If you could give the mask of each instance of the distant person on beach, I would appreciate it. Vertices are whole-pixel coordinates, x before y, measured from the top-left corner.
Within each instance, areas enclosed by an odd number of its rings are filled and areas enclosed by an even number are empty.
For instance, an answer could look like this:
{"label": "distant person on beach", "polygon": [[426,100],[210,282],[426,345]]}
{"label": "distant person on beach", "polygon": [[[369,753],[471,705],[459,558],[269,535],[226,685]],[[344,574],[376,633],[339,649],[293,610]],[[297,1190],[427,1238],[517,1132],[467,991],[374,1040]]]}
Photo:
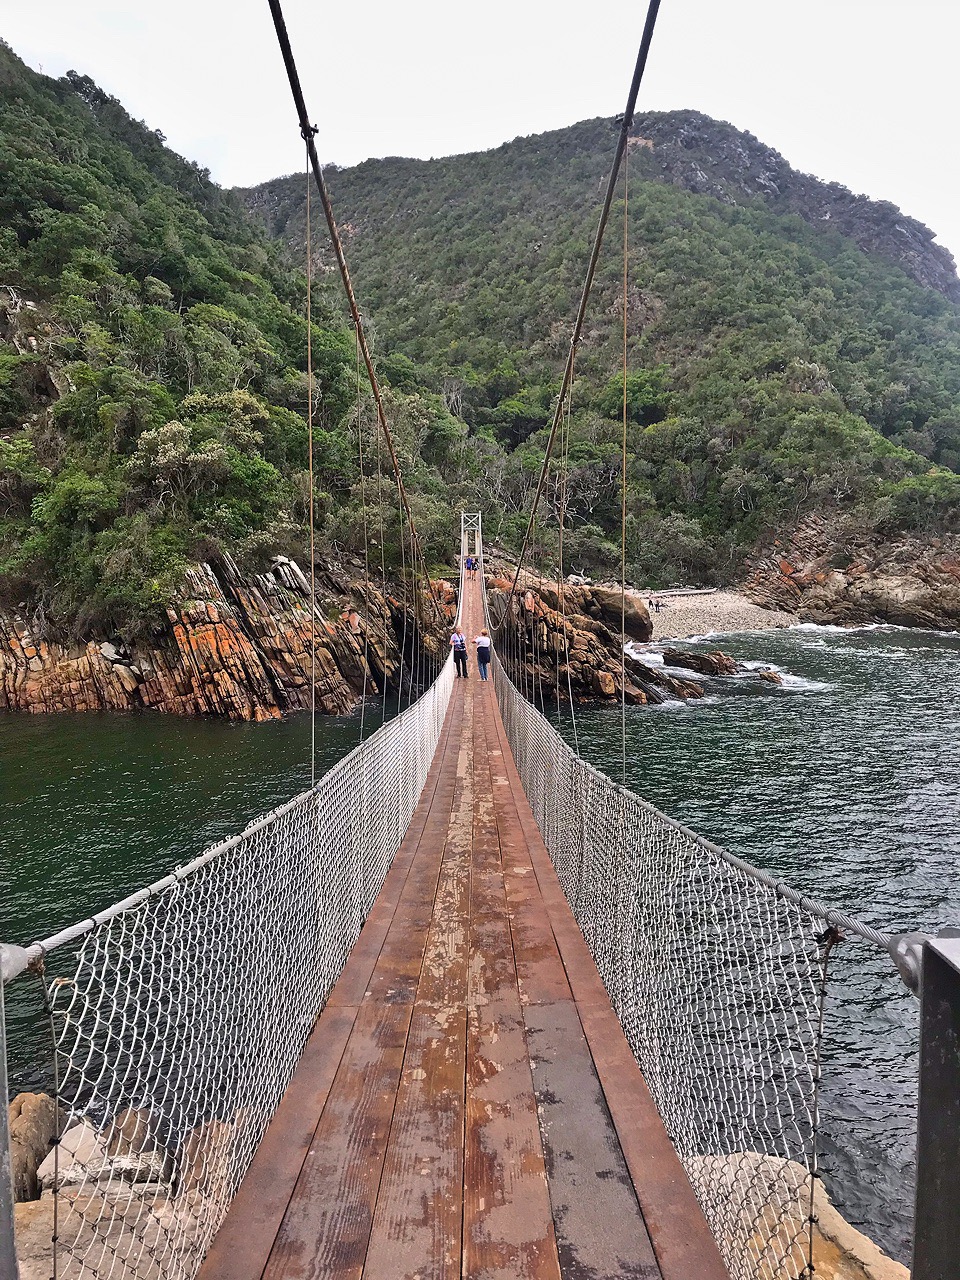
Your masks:
{"label": "distant person on beach", "polygon": [[482,629],[480,633],[474,640],[478,667],[481,681],[487,681],[487,672],[491,656],[491,641],[487,629]]}
{"label": "distant person on beach", "polygon": [[468,678],[467,661],[467,642],[464,634],[458,627],[452,633],[450,643],[453,653],[457,678]]}

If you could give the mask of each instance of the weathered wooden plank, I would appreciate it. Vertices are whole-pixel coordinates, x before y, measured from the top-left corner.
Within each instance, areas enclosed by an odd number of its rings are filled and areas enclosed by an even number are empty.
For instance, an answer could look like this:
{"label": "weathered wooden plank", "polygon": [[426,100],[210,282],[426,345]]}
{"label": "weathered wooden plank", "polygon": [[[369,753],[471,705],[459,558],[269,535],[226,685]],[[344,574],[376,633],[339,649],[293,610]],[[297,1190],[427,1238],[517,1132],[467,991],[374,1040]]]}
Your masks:
{"label": "weathered wooden plank", "polygon": [[567,903],[525,795],[507,743],[505,730],[498,716],[496,726],[519,819],[526,838],[536,877],[559,949],[600,1083],[635,1190],[663,1280],[730,1280],[681,1163],[667,1135],[639,1067],[627,1043],[582,934]]}
{"label": "weathered wooden plank", "polygon": [[356,1008],[327,1010],[312,1032],[298,1068],[262,1141],[260,1147],[203,1264],[198,1280],[260,1280],[315,1131],[357,1014]]}
{"label": "weathered wooden plank", "polygon": [[446,824],[444,754],[451,744],[459,749],[459,714],[454,712],[445,723],[435,760],[430,769],[421,800],[360,937],[305,1047],[304,1055],[200,1271],[200,1280],[260,1280],[310,1147],[364,995],[421,841]]}
{"label": "weathered wooden plank", "polygon": [[372,1223],[372,1216],[410,1021],[411,1004],[369,1003],[361,1008],[291,1200],[279,1230],[264,1275],[264,1280],[318,1280],[361,1276]]}
{"label": "weathered wooden plank", "polygon": [[[359,1277],[364,1265],[422,963],[437,888],[453,790],[450,762],[460,750],[455,710],[452,731],[444,744],[441,773],[391,920],[374,966],[363,985],[362,1001],[353,1029],[264,1272],[264,1280],[300,1277]],[[353,991],[360,990],[362,971],[358,968],[350,979]]]}
{"label": "weathered wooden plank", "polygon": [[[460,1277],[463,1182],[463,1141],[466,1040],[466,948],[469,919],[472,811],[472,782],[469,756],[461,742],[457,760],[456,782],[440,876],[424,956],[365,1265],[365,1274],[385,1280],[419,1276],[441,1279]],[[469,733],[469,706],[463,731]]]}
{"label": "weathered wooden plank", "polygon": [[547,1174],[563,1277],[619,1277],[623,1280],[659,1280],[660,1274],[634,1189],[573,1000],[550,1003],[531,1002],[523,1009],[547,1165]]}
{"label": "weathered wooden plank", "polygon": [[489,766],[475,744],[474,867],[471,907],[465,1148],[463,1276],[480,1280],[511,1277],[560,1278],[559,1263],[509,927],[498,845],[491,836],[496,826]]}

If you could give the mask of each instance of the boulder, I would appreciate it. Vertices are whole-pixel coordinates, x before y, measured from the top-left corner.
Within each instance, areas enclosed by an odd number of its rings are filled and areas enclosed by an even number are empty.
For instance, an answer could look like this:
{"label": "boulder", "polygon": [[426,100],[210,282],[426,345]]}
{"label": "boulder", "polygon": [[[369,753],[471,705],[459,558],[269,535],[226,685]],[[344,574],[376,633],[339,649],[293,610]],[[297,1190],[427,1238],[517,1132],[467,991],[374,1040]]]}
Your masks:
{"label": "boulder", "polygon": [[[630,639],[644,643],[650,640],[653,634],[653,625],[646,607],[639,598],[628,592],[623,599],[623,633]],[[621,633],[621,594],[619,590],[603,587],[595,586],[590,589],[590,596],[598,608],[601,620],[615,633]]]}
{"label": "boulder", "polygon": [[690,652],[673,649],[664,649],[663,654],[664,664],[670,667],[688,669],[704,675],[714,676],[735,674],[739,669],[735,660],[719,651],[708,653]]}
{"label": "boulder", "polygon": [[109,1159],[100,1134],[88,1120],[84,1119],[66,1129],[59,1140],[59,1151],[55,1148],[50,1151],[37,1170],[37,1177],[41,1191],[83,1183],[89,1179],[97,1180],[109,1171]]}
{"label": "boulder", "polygon": [[223,1120],[214,1118],[201,1123],[187,1134],[181,1152],[178,1185],[180,1194],[192,1203],[197,1199],[216,1198],[223,1195],[228,1176],[228,1158],[234,1130],[232,1126]]}
{"label": "boulder", "polygon": [[[725,1218],[726,1240],[720,1246],[744,1261],[743,1280],[768,1280],[772,1261],[784,1259],[783,1276],[805,1274],[810,1182],[808,1171],[795,1161],[744,1150],[721,1156],[693,1157],[690,1170],[693,1184],[703,1184],[711,1201],[729,1206]],[[817,1280],[910,1280],[908,1269],[884,1253],[873,1241],[849,1224],[832,1204],[821,1180],[814,1180],[814,1224],[813,1258]]]}
{"label": "boulder", "polygon": [[8,1114],[14,1196],[15,1201],[31,1201],[37,1199],[40,1193],[38,1170],[48,1155],[57,1130],[57,1109],[53,1099],[46,1094],[25,1092],[17,1095],[9,1105]]}
{"label": "boulder", "polygon": [[[70,1242],[70,1262],[65,1263],[65,1251],[62,1245],[59,1255],[61,1277],[100,1274],[95,1264],[97,1259],[109,1259],[109,1274],[119,1280],[160,1280],[183,1271],[178,1261],[194,1247],[199,1226],[194,1219],[180,1208],[174,1209],[165,1188],[142,1184],[135,1192],[130,1186],[98,1183],[90,1187],[64,1187],[59,1194],[58,1226],[59,1238]],[[38,1201],[15,1205],[15,1231],[20,1280],[49,1280],[53,1272],[54,1195],[47,1190]],[[78,1261],[87,1258],[87,1266],[78,1266]]]}
{"label": "boulder", "polygon": [[618,691],[616,682],[613,675],[609,672],[599,670],[594,672],[593,677],[593,686],[596,693],[605,697],[611,697],[616,695]]}

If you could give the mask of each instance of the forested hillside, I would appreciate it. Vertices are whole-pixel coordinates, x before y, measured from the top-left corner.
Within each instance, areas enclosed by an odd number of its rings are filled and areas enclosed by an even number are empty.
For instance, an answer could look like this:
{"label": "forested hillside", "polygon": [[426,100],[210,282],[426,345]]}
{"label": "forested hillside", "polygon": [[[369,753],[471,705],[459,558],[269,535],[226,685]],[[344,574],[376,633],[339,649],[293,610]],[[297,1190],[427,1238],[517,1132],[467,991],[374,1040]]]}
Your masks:
{"label": "forested hillside", "polygon": [[[132,119],[89,79],[72,73],[57,81],[35,74],[0,43],[0,606],[25,607],[35,633],[141,632],[163,617],[163,608],[181,593],[186,566],[226,551],[253,568],[275,553],[304,554],[308,500],[305,282],[234,197],[164,146],[164,137]],[[339,296],[324,285],[314,295],[318,506],[320,527],[351,549],[362,540],[353,412],[356,396],[353,336],[340,317]],[[396,394],[390,403],[410,484],[423,498],[446,487],[435,467],[462,432],[437,397]],[[450,542],[445,520],[429,520],[423,520],[430,553],[442,556]],[[386,558],[399,561],[395,512],[387,501]]]}
{"label": "forested hillside", "polygon": [[[84,76],[41,77],[0,44],[0,607],[18,610],[38,633],[143,633],[162,620],[192,561],[228,554],[250,569],[278,554],[306,555],[307,463],[302,178],[280,179],[248,193],[224,192]],[[908,529],[930,535],[954,527],[960,494],[960,329],[953,264],[918,223],[797,174],[753,139],[691,113],[639,117],[630,151],[629,574],[648,583],[736,580],[751,549],[813,511],[844,512],[880,541]],[[600,119],[475,155],[428,162],[388,159],[329,174],[427,556],[437,565],[455,553],[455,511],[478,506],[503,544],[518,544],[539,465],[616,129]],[[403,563],[393,484],[378,481],[376,435],[365,392],[358,394],[365,479],[358,466],[356,352],[332,272],[322,272],[313,297],[317,440],[316,494],[321,554],[371,551],[389,570]],[[569,444],[568,567],[603,572],[619,561],[620,274],[618,202],[577,368]],[[319,266],[331,265],[318,229]],[[547,533],[537,553],[551,559]]]}
{"label": "forested hillside", "polygon": [[[953,263],[928,230],[895,210],[801,175],[753,138],[693,113],[638,116],[630,149],[630,558],[633,575],[648,580],[735,577],[746,549],[814,510],[853,512],[859,525],[884,539],[906,529],[941,530],[955,525],[960,487],[960,314]],[[373,316],[385,368],[408,360],[409,383],[437,391],[470,428],[474,451],[482,458],[495,508],[508,512],[502,532],[515,534],[541,452],[614,139],[614,122],[598,119],[482,153],[427,162],[389,158],[328,174],[367,315]],[[570,456],[571,555],[582,567],[616,562],[609,535],[619,529],[620,204],[615,211],[587,334],[579,352]],[[303,179],[281,179],[242,194],[272,233],[303,252]]]}

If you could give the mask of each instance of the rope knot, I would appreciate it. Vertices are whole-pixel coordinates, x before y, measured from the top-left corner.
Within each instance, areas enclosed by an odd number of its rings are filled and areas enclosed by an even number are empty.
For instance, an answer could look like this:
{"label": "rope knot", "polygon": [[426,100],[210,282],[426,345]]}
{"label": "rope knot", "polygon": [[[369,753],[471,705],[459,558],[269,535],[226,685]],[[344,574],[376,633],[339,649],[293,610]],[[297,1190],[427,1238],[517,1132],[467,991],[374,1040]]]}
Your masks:
{"label": "rope knot", "polygon": [[301,126],[301,135],[304,141],[308,142],[319,133],[318,126],[314,125],[308,125],[304,126]]}

